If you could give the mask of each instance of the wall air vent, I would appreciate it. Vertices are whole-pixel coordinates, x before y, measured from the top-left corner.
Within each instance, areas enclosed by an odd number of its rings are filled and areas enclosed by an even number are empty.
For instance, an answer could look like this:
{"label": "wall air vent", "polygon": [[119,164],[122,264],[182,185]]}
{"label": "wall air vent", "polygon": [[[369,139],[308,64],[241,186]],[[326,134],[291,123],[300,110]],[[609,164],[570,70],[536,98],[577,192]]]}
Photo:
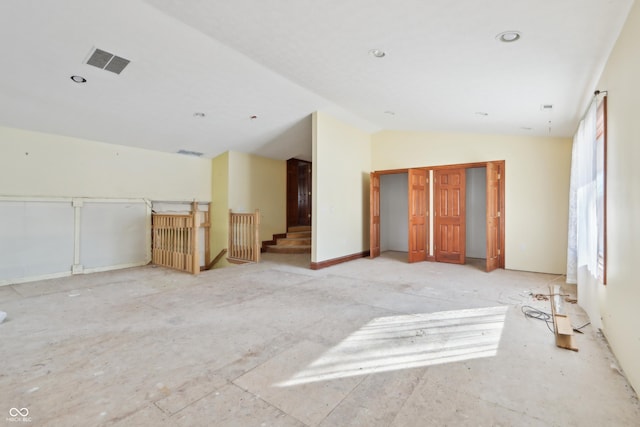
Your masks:
{"label": "wall air vent", "polygon": [[180,154],[198,157],[201,157],[203,154],[204,153],[188,150],[181,149],[176,153]]}
{"label": "wall air vent", "polygon": [[130,61],[121,57],[112,54],[103,50],[99,49],[95,49],[87,61],[87,64],[112,72],[118,74],[120,74]]}

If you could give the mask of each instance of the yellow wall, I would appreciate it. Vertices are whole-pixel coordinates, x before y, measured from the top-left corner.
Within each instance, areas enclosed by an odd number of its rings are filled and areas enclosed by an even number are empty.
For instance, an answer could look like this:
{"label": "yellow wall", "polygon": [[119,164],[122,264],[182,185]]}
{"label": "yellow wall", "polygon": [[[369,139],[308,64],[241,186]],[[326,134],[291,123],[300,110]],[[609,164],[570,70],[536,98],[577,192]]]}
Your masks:
{"label": "yellow wall", "polygon": [[0,127],[0,195],[7,196],[76,197],[124,198],[144,198],[161,201],[209,201],[211,196],[210,176],[211,165],[209,160],[74,138],[4,127]]}
{"label": "yellow wall", "polygon": [[566,246],[571,146],[571,139],[496,135],[383,131],[372,135],[372,170],[379,170],[505,160],[506,177],[505,200],[506,221],[505,230],[505,265],[507,269],[564,274],[566,270]]}
{"label": "yellow wall", "polygon": [[[222,249],[228,249],[229,209],[229,153],[227,152],[211,160],[212,171],[211,178],[211,186],[212,190],[211,199],[211,208],[210,219],[211,223],[210,234],[210,253],[212,259],[218,255]],[[229,265],[224,256],[215,266],[216,268]]]}
{"label": "yellow wall", "polygon": [[[259,208],[261,214],[260,241],[271,240],[273,234],[286,233],[286,162],[238,152],[230,151],[212,159],[211,256],[215,257],[221,250],[228,247],[229,210],[241,213],[250,213]],[[216,264],[216,268],[230,265],[225,258]]]}
{"label": "yellow wall", "polygon": [[629,14],[626,23],[605,68],[597,89],[608,90],[608,143],[607,186],[607,268],[608,282],[607,286],[591,284],[596,288],[604,332],[615,354],[633,387],[640,392],[640,286],[638,270],[640,230],[640,122],[638,117],[640,96],[640,5],[637,1]]}
{"label": "yellow wall", "polygon": [[342,122],[324,113],[316,112],[312,116],[313,162],[312,221],[313,233],[312,262],[319,262],[362,252],[369,249],[369,175],[371,164],[370,134]]}
{"label": "yellow wall", "polygon": [[229,187],[228,192],[229,208],[236,212],[242,212],[249,213],[259,209],[261,214],[260,235],[260,241],[271,240],[274,234],[286,232],[286,161],[273,159],[232,151],[229,155]]}

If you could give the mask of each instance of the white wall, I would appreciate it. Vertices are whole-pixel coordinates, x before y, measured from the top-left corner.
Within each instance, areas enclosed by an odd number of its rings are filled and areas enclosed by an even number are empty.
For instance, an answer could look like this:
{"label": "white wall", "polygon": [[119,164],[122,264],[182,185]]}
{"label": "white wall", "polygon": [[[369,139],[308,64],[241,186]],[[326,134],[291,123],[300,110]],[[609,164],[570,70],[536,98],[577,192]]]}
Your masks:
{"label": "white wall", "polygon": [[380,175],[380,248],[381,252],[388,251],[393,251],[408,252],[408,173],[401,173],[399,174]]}
{"label": "white wall", "polygon": [[88,197],[113,198],[145,198],[151,200],[174,201],[209,201],[211,197],[211,160],[121,146],[74,138],[4,127],[0,127],[0,196]]}
{"label": "white wall", "polygon": [[608,135],[607,184],[607,286],[589,282],[585,283],[579,274],[578,281],[584,291],[586,286],[600,308],[602,327],[612,349],[635,390],[640,392],[640,290],[638,262],[640,258],[640,170],[640,121],[638,117],[640,96],[640,3],[636,2],[633,6],[623,29],[606,65],[604,72],[596,89],[608,91]]}
{"label": "white wall", "polygon": [[466,169],[466,256],[472,258],[486,258],[486,167],[484,168],[470,168]]}
{"label": "white wall", "polygon": [[390,131],[383,131],[372,135],[372,170],[384,170],[505,160],[506,179],[505,210],[505,268],[510,269],[561,274],[566,272],[566,245],[571,144],[572,139],[499,135]]}
{"label": "white wall", "polygon": [[312,262],[319,262],[360,253],[369,249],[369,174],[371,166],[370,134],[340,121],[325,113],[317,112],[312,115],[313,156],[312,225],[313,229]]}

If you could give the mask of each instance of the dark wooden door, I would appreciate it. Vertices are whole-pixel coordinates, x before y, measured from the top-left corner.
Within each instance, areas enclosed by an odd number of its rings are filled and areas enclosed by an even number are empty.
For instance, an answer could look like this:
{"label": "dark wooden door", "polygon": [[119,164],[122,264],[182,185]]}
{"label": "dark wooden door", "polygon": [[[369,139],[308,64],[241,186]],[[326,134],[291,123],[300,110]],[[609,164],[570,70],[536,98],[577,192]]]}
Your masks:
{"label": "dark wooden door", "polygon": [[435,180],[435,196],[434,205],[435,217],[435,261],[464,264],[465,260],[466,228],[465,219],[465,192],[466,188],[465,175],[465,169],[436,169],[434,174]]}
{"label": "dark wooden door", "polygon": [[311,203],[312,197],[311,193],[312,185],[312,167],[311,163],[297,159],[288,159],[287,164],[287,227],[302,225],[311,225],[311,213],[312,207]]}
{"label": "dark wooden door", "polygon": [[486,271],[489,272],[497,269],[500,265],[500,198],[500,165],[489,162],[486,167]]}
{"label": "dark wooden door", "polygon": [[312,172],[311,167],[311,163],[301,161],[298,166],[298,225],[304,225],[311,226],[311,176]]}
{"label": "dark wooden door", "polygon": [[370,257],[374,258],[380,255],[380,176],[376,172],[370,174]]}
{"label": "dark wooden door", "polygon": [[408,238],[409,242],[408,257],[409,262],[425,261],[427,257],[427,229],[428,225],[427,216],[427,171],[420,169],[409,169],[408,174],[408,184],[409,188],[408,195],[408,211],[409,215],[408,222]]}

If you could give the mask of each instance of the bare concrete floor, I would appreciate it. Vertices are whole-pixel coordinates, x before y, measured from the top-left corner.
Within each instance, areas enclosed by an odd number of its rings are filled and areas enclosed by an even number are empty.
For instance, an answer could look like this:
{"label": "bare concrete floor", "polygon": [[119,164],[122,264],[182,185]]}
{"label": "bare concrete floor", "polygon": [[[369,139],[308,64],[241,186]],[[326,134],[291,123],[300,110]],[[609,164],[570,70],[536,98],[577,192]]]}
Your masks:
{"label": "bare concrete floor", "polygon": [[[66,426],[118,425],[123,426],[640,426],[638,398],[622,376],[603,338],[588,325],[576,339],[580,352],[559,349],[544,322],[523,317],[521,305],[531,305],[550,312],[549,302],[533,300],[531,293],[546,293],[548,282],[562,282],[562,276],[500,270],[486,274],[474,263],[464,266],[430,263],[405,264],[405,254],[387,253],[375,260],[361,259],[318,271],[307,270],[309,255],[265,255],[263,263],[204,272],[196,277],[160,268],[147,267],[10,286],[0,287],[0,309],[9,314],[0,327],[0,425],[23,425],[21,416],[10,417],[11,408],[27,408],[29,425]],[[569,307],[574,327],[588,320],[576,305]]]}

